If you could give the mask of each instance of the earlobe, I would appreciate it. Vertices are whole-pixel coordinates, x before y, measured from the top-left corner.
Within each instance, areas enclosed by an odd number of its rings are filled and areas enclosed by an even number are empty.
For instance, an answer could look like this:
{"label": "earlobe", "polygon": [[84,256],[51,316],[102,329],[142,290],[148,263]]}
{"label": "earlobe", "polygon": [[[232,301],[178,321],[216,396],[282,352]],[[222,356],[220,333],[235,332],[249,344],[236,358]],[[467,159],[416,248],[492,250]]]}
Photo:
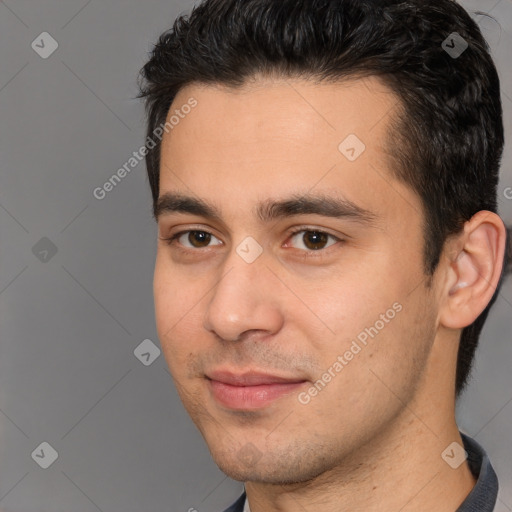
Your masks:
{"label": "earlobe", "polygon": [[465,224],[463,233],[458,240],[459,246],[457,257],[448,260],[447,283],[447,291],[442,305],[440,309],[440,323],[446,327],[456,329],[460,329],[472,324],[491,300],[498,284],[502,269],[505,248],[506,230],[502,220],[497,214],[487,211],[479,211]]}

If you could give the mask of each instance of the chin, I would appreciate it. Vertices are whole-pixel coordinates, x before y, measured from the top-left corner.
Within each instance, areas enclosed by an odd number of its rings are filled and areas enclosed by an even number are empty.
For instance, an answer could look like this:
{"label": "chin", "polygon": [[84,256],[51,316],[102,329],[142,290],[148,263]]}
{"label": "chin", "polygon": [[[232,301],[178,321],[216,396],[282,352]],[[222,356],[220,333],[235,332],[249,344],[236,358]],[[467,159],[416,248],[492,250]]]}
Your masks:
{"label": "chin", "polygon": [[233,480],[244,482],[253,482],[277,485],[285,485],[302,484],[316,478],[328,468],[316,461],[301,460],[297,457],[293,458],[275,453],[258,453],[256,448],[248,442],[243,448],[237,451],[232,449],[221,451],[210,450],[213,458],[220,470]]}

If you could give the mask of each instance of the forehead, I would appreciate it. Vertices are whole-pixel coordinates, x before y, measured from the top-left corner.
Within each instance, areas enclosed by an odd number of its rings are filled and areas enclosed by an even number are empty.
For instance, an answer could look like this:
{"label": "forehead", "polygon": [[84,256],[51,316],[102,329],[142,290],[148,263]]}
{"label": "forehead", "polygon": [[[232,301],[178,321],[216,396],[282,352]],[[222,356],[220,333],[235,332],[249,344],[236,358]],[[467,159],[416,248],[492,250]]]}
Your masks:
{"label": "forehead", "polygon": [[[347,198],[367,209],[387,201],[391,208],[398,206],[383,185],[383,180],[396,189],[403,187],[391,178],[386,137],[390,121],[400,102],[391,90],[376,78],[342,80],[336,83],[316,83],[306,80],[260,78],[240,88],[230,88],[220,85],[191,84],[179,91],[169,111],[168,118],[179,115],[179,120],[164,136],[161,149],[160,194],[170,190],[200,197],[215,197],[220,205],[231,204],[241,210],[243,198],[247,207],[263,197],[282,197],[314,190],[321,193],[328,193],[334,189]],[[194,109],[180,109],[192,100],[197,103]],[[400,190],[395,193],[397,199],[412,192]]]}
{"label": "forehead", "polygon": [[170,108],[168,117],[193,97],[199,103],[190,116],[185,116],[172,131],[175,139],[194,122],[194,129],[199,131],[204,144],[211,143],[218,145],[224,140],[241,143],[264,141],[268,142],[285,139],[289,142],[314,143],[327,137],[335,142],[345,134],[354,133],[369,143],[376,143],[384,132],[384,128],[399,101],[395,94],[376,77],[357,78],[352,77],[334,82],[324,82],[320,83],[302,79],[255,78],[241,87],[233,88],[220,84],[191,84],[180,90]]}
{"label": "forehead", "polygon": [[[238,88],[229,88],[220,84],[209,85],[193,83],[180,90],[170,107],[167,118],[172,128],[164,133],[162,157],[171,156],[175,164],[202,160],[231,162],[254,161],[258,154],[260,159],[279,160],[292,160],[291,151],[306,162],[318,161],[318,157],[337,159],[343,156],[339,145],[351,135],[350,141],[360,141],[356,150],[373,151],[384,148],[388,124],[399,102],[391,90],[376,77],[352,78],[332,83],[317,83],[308,80],[257,78]],[[191,110],[188,105],[193,98],[197,105]],[[200,151],[189,152],[192,142]]]}

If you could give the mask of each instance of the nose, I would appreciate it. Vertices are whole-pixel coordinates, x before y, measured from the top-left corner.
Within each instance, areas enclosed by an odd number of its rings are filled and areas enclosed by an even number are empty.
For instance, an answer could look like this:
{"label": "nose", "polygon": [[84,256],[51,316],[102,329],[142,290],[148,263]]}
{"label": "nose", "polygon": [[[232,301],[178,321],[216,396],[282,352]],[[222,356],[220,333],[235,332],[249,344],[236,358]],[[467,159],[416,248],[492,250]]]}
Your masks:
{"label": "nose", "polygon": [[223,340],[232,341],[240,340],[244,334],[250,331],[259,331],[268,334],[274,334],[280,330],[284,322],[283,314],[279,292],[278,280],[265,264],[262,257],[251,263],[245,262],[238,254],[234,253],[228,259],[223,267],[223,273],[213,290],[211,299],[207,306],[203,324],[205,329],[215,334]]}

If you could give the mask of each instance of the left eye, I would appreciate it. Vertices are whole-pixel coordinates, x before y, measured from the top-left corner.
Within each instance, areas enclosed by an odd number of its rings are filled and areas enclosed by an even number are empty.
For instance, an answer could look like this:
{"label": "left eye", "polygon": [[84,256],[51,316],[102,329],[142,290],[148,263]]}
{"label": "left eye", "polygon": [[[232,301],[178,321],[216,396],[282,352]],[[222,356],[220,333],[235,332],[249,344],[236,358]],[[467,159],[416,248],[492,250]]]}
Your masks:
{"label": "left eye", "polygon": [[[188,248],[201,248],[208,247],[213,240],[217,240],[218,243],[213,243],[213,245],[221,245],[220,240],[212,234],[208,232],[199,230],[190,230],[178,233],[169,239],[169,243],[170,242],[177,240],[184,246]],[[183,241],[179,240],[183,238]]]}
{"label": "left eye", "polygon": [[[299,249],[310,250],[317,251],[328,247],[340,240],[334,236],[322,231],[314,230],[300,230],[293,234],[290,239],[297,244]],[[330,238],[333,243],[328,243]]]}

